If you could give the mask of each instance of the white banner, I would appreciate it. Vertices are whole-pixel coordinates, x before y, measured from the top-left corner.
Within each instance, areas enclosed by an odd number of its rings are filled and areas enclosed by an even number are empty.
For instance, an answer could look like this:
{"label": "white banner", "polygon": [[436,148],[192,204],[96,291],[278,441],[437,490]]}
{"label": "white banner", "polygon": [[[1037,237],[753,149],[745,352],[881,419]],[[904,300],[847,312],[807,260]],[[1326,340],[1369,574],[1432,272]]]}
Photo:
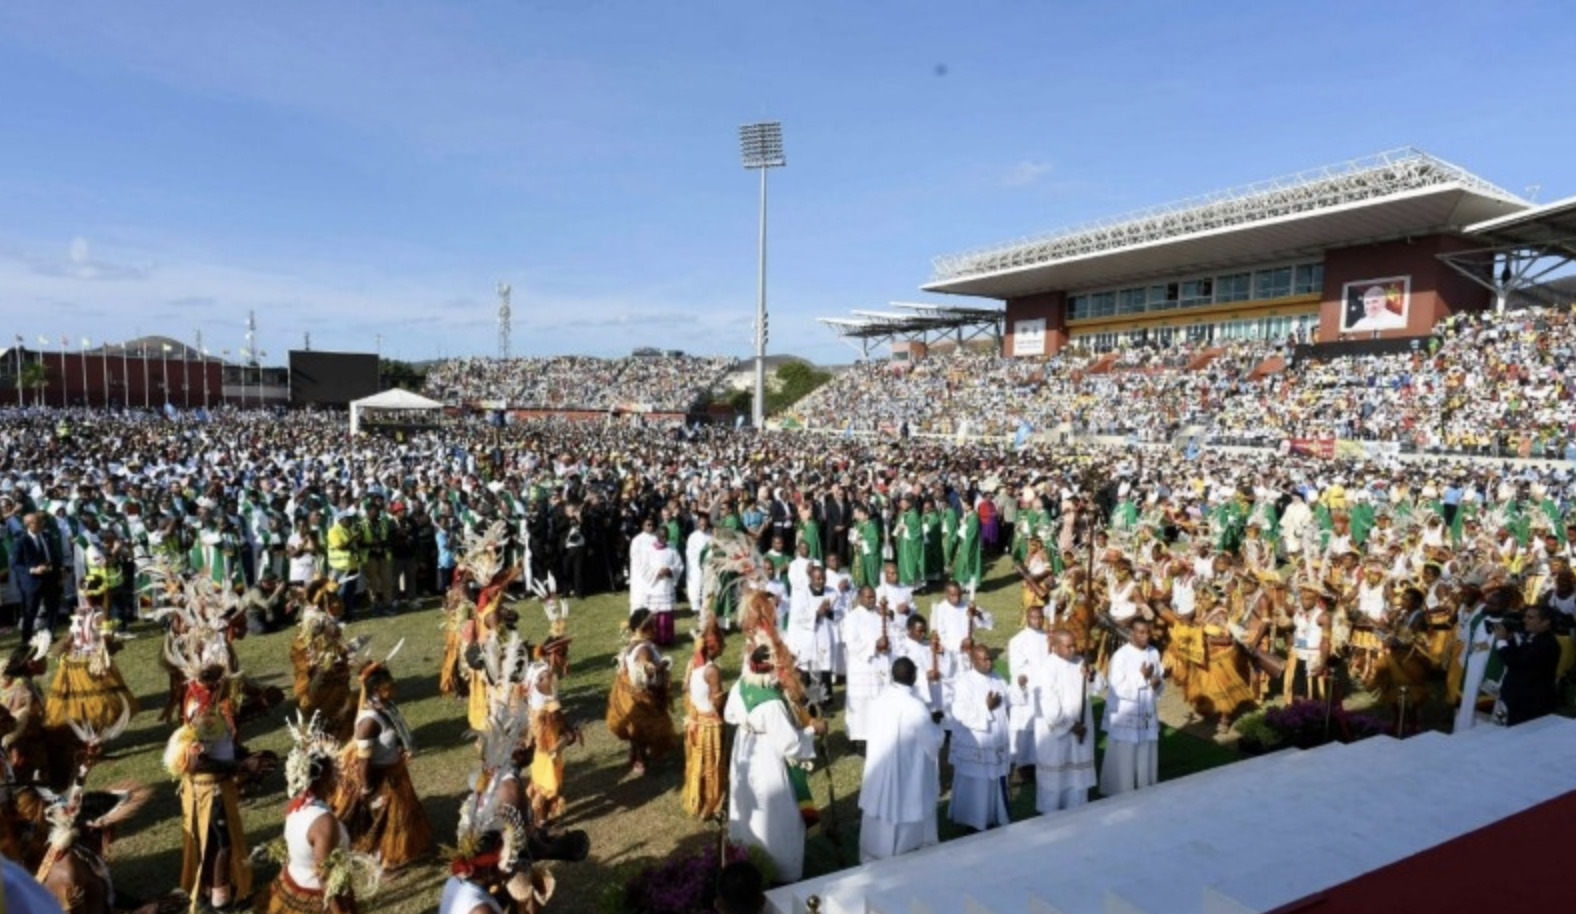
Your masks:
{"label": "white banner", "polygon": [[1045,354],[1045,332],[1046,322],[1044,318],[1014,321],[1012,352],[1013,356],[1032,356]]}

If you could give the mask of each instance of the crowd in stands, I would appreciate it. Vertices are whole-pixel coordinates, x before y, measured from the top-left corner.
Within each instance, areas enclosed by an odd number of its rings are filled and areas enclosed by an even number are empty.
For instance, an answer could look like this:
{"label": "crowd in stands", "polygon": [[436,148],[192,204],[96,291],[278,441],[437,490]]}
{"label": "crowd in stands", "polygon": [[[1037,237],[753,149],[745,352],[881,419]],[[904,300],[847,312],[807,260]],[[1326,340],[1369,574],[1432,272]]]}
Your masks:
{"label": "crowd in stands", "polygon": [[1241,388],[1214,419],[1213,434],[1218,438],[1264,443],[1285,438],[1337,437],[1396,442],[1426,451],[1554,455],[1560,453],[1576,432],[1576,406],[1572,403],[1569,372],[1576,359],[1576,310],[1561,308],[1461,314],[1442,321],[1427,345],[1408,353],[1363,356],[1310,363]]}
{"label": "crowd in stands", "polygon": [[[1265,340],[1239,340],[1220,345],[1142,346],[1120,350],[1114,359],[1072,347],[1045,361],[961,352],[934,354],[917,363],[860,362],[792,409],[806,427],[864,432],[958,433],[1011,436],[1025,423],[1036,432],[1115,435],[1166,441],[1185,429],[1200,430],[1217,443],[1273,445],[1287,438],[1335,438],[1393,442],[1410,450],[1514,455],[1561,455],[1576,436],[1576,406],[1568,376],[1576,360],[1576,308],[1541,308],[1462,314],[1447,319],[1413,351],[1296,362],[1290,346]],[[1255,371],[1277,354],[1288,360],[1284,370]]]}
{"label": "crowd in stands", "polygon": [[507,359],[471,358],[450,359],[432,367],[427,376],[425,391],[427,395],[451,405],[472,404],[482,401],[504,401],[510,409],[610,410],[619,409],[684,412],[697,406],[730,366],[730,358],[662,355],[606,359],[582,356]]}
{"label": "crowd in stands", "polygon": [[1206,421],[1227,394],[1275,349],[1270,344],[1245,342],[1231,344],[1198,370],[1185,370],[1203,350],[1140,347],[1122,352],[1114,361],[1095,354],[1070,351],[1045,361],[1003,357],[999,354],[949,353],[934,355],[916,364],[871,362],[858,364],[793,408],[795,413],[808,427],[875,431],[907,425],[910,431],[954,435],[965,421],[969,434],[1012,435],[1024,423],[1034,430],[1132,436],[1145,440],[1164,440],[1186,425]]}

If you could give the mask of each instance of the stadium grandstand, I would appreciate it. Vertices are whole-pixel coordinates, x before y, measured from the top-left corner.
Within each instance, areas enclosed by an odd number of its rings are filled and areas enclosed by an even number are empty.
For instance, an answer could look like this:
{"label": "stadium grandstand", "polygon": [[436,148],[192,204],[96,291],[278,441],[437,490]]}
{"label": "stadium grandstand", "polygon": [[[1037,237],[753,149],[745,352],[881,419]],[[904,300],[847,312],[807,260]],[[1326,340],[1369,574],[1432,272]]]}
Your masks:
{"label": "stadium grandstand", "polygon": [[735,360],[723,357],[700,357],[672,351],[642,350],[626,358],[609,359],[581,356],[500,359],[490,358],[463,358],[446,360],[430,367],[423,392],[446,405],[503,410],[522,415],[636,413],[679,417],[700,411]]}
{"label": "stadium grandstand", "polygon": [[[1265,446],[1290,441],[1356,439],[1410,451],[1532,456],[1562,455],[1576,438],[1576,415],[1568,379],[1576,354],[1576,277],[1564,276],[1576,255],[1576,198],[1535,206],[1473,174],[1415,150],[1405,149],[998,247],[939,259],[927,291],[1000,298],[1001,308],[905,305],[905,312],[866,312],[821,321],[842,336],[890,342],[891,359],[864,362],[794,408],[796,421],[807,427],[879,432],[1008,435],[1023,431]],[[960,327],[1002,327],[990,352],[966,351]]]}

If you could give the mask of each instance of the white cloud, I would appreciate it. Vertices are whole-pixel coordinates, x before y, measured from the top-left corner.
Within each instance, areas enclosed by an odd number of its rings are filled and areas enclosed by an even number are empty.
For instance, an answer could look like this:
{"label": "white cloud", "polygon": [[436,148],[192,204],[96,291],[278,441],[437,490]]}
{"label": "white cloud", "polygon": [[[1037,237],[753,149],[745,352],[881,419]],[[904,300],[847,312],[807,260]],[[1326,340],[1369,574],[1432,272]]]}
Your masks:
{"label": "white cloud", "polygon": [[1048,162],[1036,162],[1024,159],[1008,170],[1002,178],[1001,183],[1006,186],[1013,187],[1027,186],[1035,183],[1043,176],[1054,170],[1054,165]]}

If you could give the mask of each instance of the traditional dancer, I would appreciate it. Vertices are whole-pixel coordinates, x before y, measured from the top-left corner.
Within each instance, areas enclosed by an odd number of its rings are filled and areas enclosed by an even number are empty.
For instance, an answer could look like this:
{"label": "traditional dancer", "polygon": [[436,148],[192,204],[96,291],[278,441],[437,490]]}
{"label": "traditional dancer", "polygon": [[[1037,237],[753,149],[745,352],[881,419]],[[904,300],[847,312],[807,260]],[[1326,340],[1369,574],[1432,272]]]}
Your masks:
{"label": "traditional dancer", "polygon": [[355,850],[379,855],[384,867],[392,872],[431,852],[434,832],[412,784],[407,761],[415,750],[414,740],[395,699],[395,679],[388,665],[403,644],[399,642],[384,661],[367,663],[360,672],[361,707],[356,719],[354,741],[342,759],[344,773],[333,805],[335,814],[348,827]]}
{"label": "traditional dancer", "polygon": [[339,743],[321,727],[322,717],[315,713],[310,719],[287,722],[294,744],[284,766],[290,799],[284,823],[283,847],[275,850],[283,867],[258,908],[266,914],[356,914],[359,899],[376,891],[382,869],[373,857],[351,851],[348,832],[329,806],[339,784]]}
{"label": "traditional dancer", "polygon": [[[97,729],[108,727],[128,708],[133,715],[138,709],[136,698],[127,686],[111,656],[121,649],[112,621],[102,608],[84,595],[71,619],[68,644],[59,661],[45,706],[45,727],[49,729],[65,728],[70,721]],[[102,565],[102,554],[96,560]]]}
{"label": "traditional dancer", "polygon": [[364,637],[346,642],[339,624],[331,615],[309,604],[301,610],[298,633],[291,645],[291,659],[294,672],[294,690],[300,713],[315,719],[320,717],[322,729],[337,740],[349,739],[355,723],[356,707],[350,690],[351,662],[364,644]]}
{"label": "traditional dancer", "polygon": [[636,776],[644,775],[648,764],[667,754],[677,741],[669,711],[670,659],[662,656],[654,645],[655,621],[648,610],[638,608],[629,618],[629,641],[619,654],[617,671],[605,721],[615,737],[629,743],[629,767]]}
{"label": "traditional dancer", "polygon": [[534,750],[529,791],[533,821],[544,828],[562,816],[564,805],[562,790],[565,763],[562,752],[583,740],[579,729],[567,722],[557,695],[555,674],[548,660],[540,659],[527,669],[525,679],[528,695],[529,733]]}
{"label": "traditional dancer", "polygon": [[714,621],[702,634],[684,675],[686,764],[682,800],[684,811],[694,818],[706,819],[720,814],[726,787],[726,770],[724,766],[722,712],[727,693],[723,688],[717,661],[724,651],[724,636]]}
{"label": "traditional dancer", "polygon": [[81,777],[49,806],[47,816],[50,826],[47,850],[36,871],[36,878],[54,897],[63,911],[73,914],[109,914],[116,909],[116,897],[107,858],[115,826],[127,820],[146,803],[152,791],[140,786],[122,786],[111,790],[86,792]]}

